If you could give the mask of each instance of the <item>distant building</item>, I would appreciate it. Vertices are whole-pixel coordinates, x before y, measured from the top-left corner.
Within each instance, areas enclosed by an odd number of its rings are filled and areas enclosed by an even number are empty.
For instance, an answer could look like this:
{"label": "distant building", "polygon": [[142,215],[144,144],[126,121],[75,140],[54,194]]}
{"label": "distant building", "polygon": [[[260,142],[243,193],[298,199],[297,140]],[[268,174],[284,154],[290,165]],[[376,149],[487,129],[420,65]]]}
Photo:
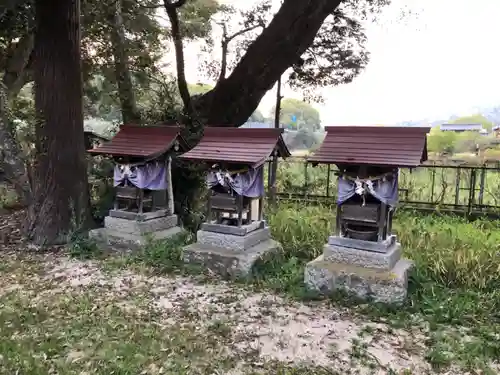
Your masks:
{"label": "distant building", "polygon": [[440,125],[440,130],[443,131],[461,132],[470,131],[479,132],[483,133],[485,130],[481,124],[444,124]]}
{"label": "distant building", "polygon": [[444,124],[440,125],[440,131],[445,131],[462,132],[467,131],[484,132],[485,130],[481,124]]}

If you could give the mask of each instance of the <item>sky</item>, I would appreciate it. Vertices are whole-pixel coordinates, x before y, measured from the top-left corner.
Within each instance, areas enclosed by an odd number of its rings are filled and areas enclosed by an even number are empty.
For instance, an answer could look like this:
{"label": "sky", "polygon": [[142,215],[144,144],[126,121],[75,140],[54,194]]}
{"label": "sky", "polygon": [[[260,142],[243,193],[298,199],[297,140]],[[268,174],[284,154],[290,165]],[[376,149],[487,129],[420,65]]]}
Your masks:
{"label": "sky", "polygon": [[[445,119],[453,114],[461,115],[474,114],[475,107],[500,105],[500,53],[498,49],[500,1],[496,0],[393,0],[392,4],[386,7],[376,23],[365,23],[368,40],[367,47],[371,54],[371,59],[366,69],[350,84],[327,88],[322,91],[326,103],[313,105],[320,111],[322,125],[355,125],[392,124],[400,121]],[[186,49],[186,69],[188,82],[199,82],[198,57],[199,45],[188,45]],[[270,90],[259,107],[266,115],[274,103],[275,92]],[[223,2],[243,7],[249,6],[254,0],[227,0]],[[285,89],[284,96],[300,98],[300,94]],[[412,13],[401,19],[402,10]]]}

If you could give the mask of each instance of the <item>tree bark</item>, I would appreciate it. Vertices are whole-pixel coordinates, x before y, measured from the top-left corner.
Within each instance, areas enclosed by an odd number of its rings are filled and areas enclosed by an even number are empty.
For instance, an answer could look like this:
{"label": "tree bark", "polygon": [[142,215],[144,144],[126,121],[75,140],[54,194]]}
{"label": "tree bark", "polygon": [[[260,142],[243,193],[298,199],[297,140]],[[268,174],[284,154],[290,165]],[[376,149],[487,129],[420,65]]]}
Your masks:
{"label": "tree bark", "polygon": [[129,71],[128,57],[126,49],[126,41],[125,30],[123,22],[122,7],[122,0],[112,0],[110,14],[111,36],[116,77],[117,81],[119,97],[121,106],[123,122],[127,124],[136,124],[141,122],[140,114],[137,105],[130,70]]}
{"label": "tree bark", "polygon": [[35,5],[37,28],[35,38],[34,61],[35,83],[35,103],[37,118],[35,133],[36,141],[36,157],[32,186],[34,193],[34,200],[29,210],[28,237],[36,244],[42,245],[66,243],[73,231],[85,228],[90,222],[91,215],[85,154],[83,126],[81,62],[80,51],[80,0],[37,0]]}
{"label": "tree bark", "polygon": [[164,0],[164,6],[170,22],[171,24],[171,31],[174,44],[176,60],[176,65],[178,89],[184,105],[184,110],[187,115],[191,117],[194,116],[194,112],[185,74],[185,64],[183,46],[183,37],[181,31],[179,18],[176,10],[185,4],[185,0],[178,0],[177,2],[173,2],[170,0]]}
{"label": "tree bark", "polygon": [[271,22],[250,46],[231,74],[212,90],[202,96],[193,104],[196,109],[198,115],[207,125],[214,124],[218,126],[237,126],[243,124],[251,115],[257,107],[265,93],[270,90],[277,80],[292,64],[296,62],[311,44],[324,21],[340,4],[342,0],[284,0],[283,4]]}

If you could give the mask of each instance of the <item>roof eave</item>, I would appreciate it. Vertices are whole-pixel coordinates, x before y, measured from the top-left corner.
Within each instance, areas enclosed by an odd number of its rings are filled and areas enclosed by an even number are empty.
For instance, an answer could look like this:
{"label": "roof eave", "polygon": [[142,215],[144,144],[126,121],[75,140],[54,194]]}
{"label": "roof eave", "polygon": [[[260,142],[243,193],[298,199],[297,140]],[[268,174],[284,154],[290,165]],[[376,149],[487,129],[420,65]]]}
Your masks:
{"label": "roof eave", "polygon": [[406,163],[402,164],[388,163],[381,163],[359,162],[335,161],[331,160],[317,159],[307,159],[307,163],[317,165],[319,164],[332,165],[332,164],[340,166],[371,166],[376,167],[399,168],[414,168],[418,167],[423,163]]}

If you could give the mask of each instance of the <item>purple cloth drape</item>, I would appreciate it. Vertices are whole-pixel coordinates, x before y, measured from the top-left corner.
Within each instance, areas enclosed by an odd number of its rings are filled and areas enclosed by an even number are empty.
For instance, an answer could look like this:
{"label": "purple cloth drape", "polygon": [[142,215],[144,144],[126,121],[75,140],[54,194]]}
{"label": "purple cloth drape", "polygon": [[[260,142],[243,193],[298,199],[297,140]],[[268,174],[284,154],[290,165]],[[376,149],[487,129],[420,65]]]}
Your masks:
{"label": "purple cloth drape", "polygon": [[398,173],[396,172],[391,179],[382,178],[374,180],[362,180],[354,181],[340,177],[338,180],[338,205],[343,203],[356,194],[367,192],[382,202],[392,207],[396,207],[398,200]]}
{"label": "purple cloth drape", "polygon": [[254,198],[260,197],[264,195],[264,168],[262,166],[256,169],[251,169],[244,173],[239,173],[230,177],[227,172],[221,171],[212,171],[207,174],[207,184],[209,188],[213,188],[218,185],[230,188],[232,190],[237,194],[247,197]]}
{"label": "purple cloth drape", "polygon": [[167,190],[167,171],[164,163],[156,162],[150,162],[142,165],[116,165],[114,171],[114,187],[118,186],[126,182],[140,189],[157,190]]}

